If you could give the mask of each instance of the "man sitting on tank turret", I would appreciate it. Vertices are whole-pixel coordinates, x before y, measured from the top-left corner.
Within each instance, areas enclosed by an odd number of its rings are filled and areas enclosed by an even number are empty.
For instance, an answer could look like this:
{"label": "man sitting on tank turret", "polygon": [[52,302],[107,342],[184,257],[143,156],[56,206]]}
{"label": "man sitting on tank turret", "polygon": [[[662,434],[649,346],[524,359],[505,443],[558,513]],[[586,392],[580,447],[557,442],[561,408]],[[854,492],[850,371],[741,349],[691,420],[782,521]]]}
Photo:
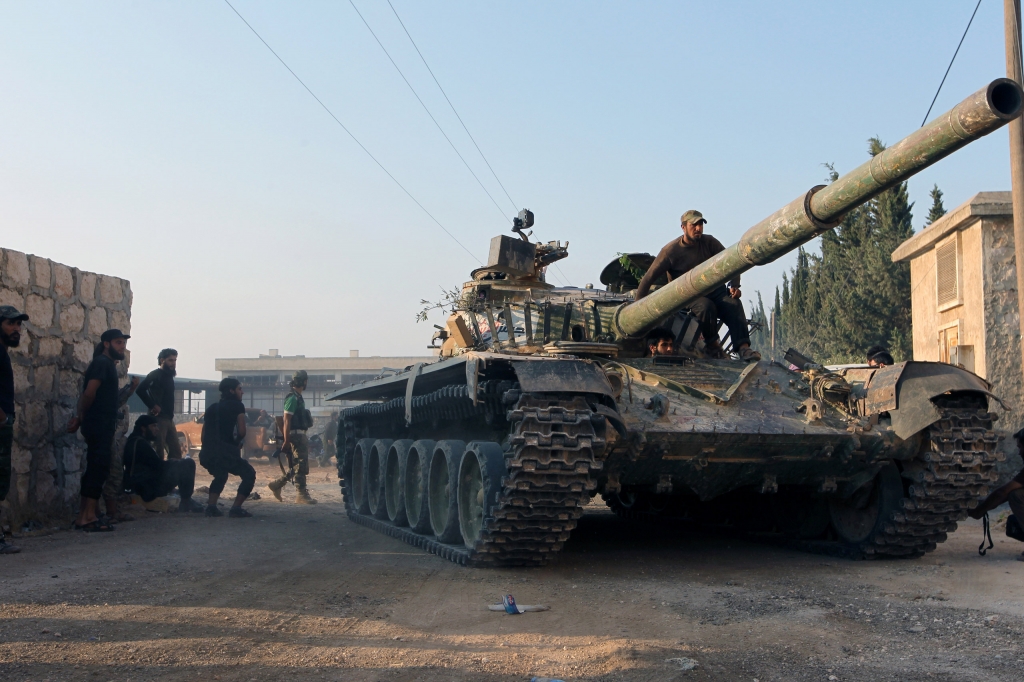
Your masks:
{"label": "man sitting on tank turret", "polygon": [[[728,326],[734,348],[742,360],[750,362],[760,360],[760,354],[751,348],[747,320],[741,299],[740,280],[738,274],[727,286],[720,286],[706,296],[694,300],[690,306],[690,312],[698,318],[708,354],[712,357],[725,357],[716,331],[719,319]],[[670,282],[725,249],[716,238],[703,233],[705,220],[699,211],[689,209],[681,217],[682,236],[666,245],[661,251],[639,283],[635,296],[636,301],[647,295],[652,283],[665,274]]]}

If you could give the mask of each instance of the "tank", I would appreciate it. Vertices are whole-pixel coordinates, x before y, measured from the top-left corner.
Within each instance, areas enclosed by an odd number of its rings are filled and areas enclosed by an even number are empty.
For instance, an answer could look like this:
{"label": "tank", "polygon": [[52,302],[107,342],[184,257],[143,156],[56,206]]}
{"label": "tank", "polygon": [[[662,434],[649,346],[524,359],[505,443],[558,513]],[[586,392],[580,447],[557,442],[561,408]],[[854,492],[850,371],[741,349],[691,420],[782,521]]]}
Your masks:
{"label": "tank", "polygon": [[[567,242],[531,243],[525,231],[534,215],[524,210],[513,224],[517,234],[492,238],[487,265],[472,272],[443,327],[435,335],[439,357],[333,393],[330,399],[367,401],[340,414],[338,472],[350,520],[464,565],[543,565],[563,547],[586,506],[598,495],[624,518],[674,517],[777,534],[810,548],[862,557],[916,557],[935,548],[989,489],[1000,458],[989,384],[965,369],[942,363],[906,362],[883,368],[825,368],[797,353],[751,363],[706,357],[688,303],[745,270],[774,260],[835,226],[845,213],[1020,114],[1023,93],[1015,82],[1000,78],[891,148],[827,186],[816,186],[746,232],[736,245],[635,302],[636,281],[651,259],[646,253],[615,258],[600,276],[605,288],[556,287],[545,281],[546,267],[569,254]],[[677,356],[645,357],[645,335],[655,328],[667,329],[676,339]]]}

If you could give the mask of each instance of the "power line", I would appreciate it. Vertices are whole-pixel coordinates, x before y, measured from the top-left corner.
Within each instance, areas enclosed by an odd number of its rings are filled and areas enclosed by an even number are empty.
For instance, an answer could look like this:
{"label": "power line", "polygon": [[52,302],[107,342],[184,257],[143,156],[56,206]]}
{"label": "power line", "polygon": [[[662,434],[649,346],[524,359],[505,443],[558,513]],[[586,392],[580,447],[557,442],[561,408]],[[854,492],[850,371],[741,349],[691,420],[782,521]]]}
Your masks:
{"label": "power line", "polygon": [[228,0],[224,0],[225,2],[250,30],[328,114],[349,136],[393,181],[418,207],[454,241],[475,260],[482,263],[479,258],[466,247],[411,194],[395,177],[355,136],[274,50]]}
{"label": "power line", "polygon": [[389,5],[424,64],[437,86],[444,96],[449,105],[485,163],[513,206],[514,210],[519,206],[512,199],[482,151],[466,125],[443,89],[405,25],[390,0],[387,0]]}
{"label": "power line", "polygon": [[981,3],[981,0],[978,1],[952,58],[934,97],[922,122],[921,127],[923,127],[927,121],[931,111],[935,103],[948,74],[971,25],[978,9]]}
{"label": "power line", "polygon": [[408,80],[356,6],[353,0],[349,0],[351,5],[379,45],[430,118],[477,182],[505,220],[510,220],[503,210],[497,203],[458,150]]}

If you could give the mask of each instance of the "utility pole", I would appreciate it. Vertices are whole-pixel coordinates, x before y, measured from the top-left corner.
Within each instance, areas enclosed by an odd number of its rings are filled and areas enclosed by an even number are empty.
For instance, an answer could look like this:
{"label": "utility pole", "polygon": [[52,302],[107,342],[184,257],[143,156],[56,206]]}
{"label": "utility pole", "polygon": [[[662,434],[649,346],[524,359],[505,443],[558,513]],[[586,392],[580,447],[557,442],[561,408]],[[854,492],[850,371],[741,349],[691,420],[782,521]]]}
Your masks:
{"label": "utility pole", "polygon": [[[1024,371],[1024,121],[1019,117],[1009,123],[1009,133],[1013,222],[1017,284],[1017,294],[1021,336],[1022,371]],[[1020,27],[1021,15],[1020,0],[1004,0],[1004,30],[1007,77],[1019,83],[1024,83],[1024,76],[1021,72],[1021,34]]]}

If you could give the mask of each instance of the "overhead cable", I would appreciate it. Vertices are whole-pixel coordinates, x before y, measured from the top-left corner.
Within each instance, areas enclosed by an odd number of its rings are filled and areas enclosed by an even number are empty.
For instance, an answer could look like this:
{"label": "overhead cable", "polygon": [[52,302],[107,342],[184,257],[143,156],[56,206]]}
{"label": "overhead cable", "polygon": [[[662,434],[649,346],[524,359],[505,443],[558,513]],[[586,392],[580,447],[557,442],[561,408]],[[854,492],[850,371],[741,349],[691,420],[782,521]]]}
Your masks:
{"label": "overhead cable", "polygon": [[510,220],[504,210],[500,207],[458,150],[428,108],[382,43],[356,6],[353,0],[349,0],[351,5],[379,45],[430,118],[466,167],[505,220]]}
{"label": "overhead cable", "polygon": [[921,127],[923,127],[927,121],[931,111],[935,103],[943,85],[949,73],[955,59],[971,25],[978,9],[982,1],[979,0],[971,16],[963,34],[940,84],[934,97],[922,122]]}
{"label": "overhead cable", "polygon": [[426,61],[423,55],[390,0],[387,0],[389,5],[402,27],[413,46],[417,52],[434,81],[456,116],[495,179],[513,206],[514,211],[519,206],[512,199],[503,184],[498,177],[466,125],[454,106]]}
{"label": "overhead cable", "polygon": [[349,136],[425,214],[468,254],[475,260],[482,263],[478,257],[474,254],[460,241],[411,194],[397,179],[359,140],[306,84],[264,39],[228,0],[224,0],[225,2],[250,30],[327,113]]}

